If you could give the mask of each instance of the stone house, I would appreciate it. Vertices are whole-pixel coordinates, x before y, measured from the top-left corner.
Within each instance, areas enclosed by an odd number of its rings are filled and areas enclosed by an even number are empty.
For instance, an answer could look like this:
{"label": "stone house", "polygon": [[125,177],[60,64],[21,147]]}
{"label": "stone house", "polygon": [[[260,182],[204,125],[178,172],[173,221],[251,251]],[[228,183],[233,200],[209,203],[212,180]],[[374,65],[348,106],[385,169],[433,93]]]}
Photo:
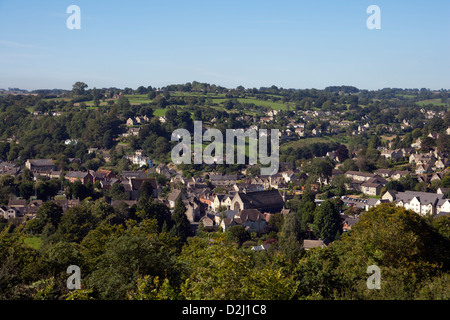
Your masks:
{"label": "stone house", "polygon": [[246,209],[256,209],[262,212],[267,212],[274,213],[281,212],[285,204],[283,198],[278,190],[274,189],[268,190],[254,192],[244,193],[236,193],[232,200],[231,205],[231,209],[239,212]]}

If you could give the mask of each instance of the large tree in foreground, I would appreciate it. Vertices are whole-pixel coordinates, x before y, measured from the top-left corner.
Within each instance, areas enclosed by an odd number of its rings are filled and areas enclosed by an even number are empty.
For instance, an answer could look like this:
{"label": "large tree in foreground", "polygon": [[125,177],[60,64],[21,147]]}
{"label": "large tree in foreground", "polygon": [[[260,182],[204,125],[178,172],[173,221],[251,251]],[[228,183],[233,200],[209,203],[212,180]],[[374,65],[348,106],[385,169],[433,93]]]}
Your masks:
{"label": "large tree in foreground", "polygon": [[[425,219],[414,212],[391,204],[382,204],[361,214],[359,221],[353,226],[352,230],[342,235],[341,240],[333,242],[328,248],[308,251],[305,257],[299,261],[296,271],[296,280],[300,283],[297,294],[299,298],[313,296],[317,298],[334,299],[338,298],[357,299],[450,299],[450,280],[448,274],[450,262],[450,241],[439,229],[428,223]],[[381,276],[380,283],[380,289],[372,290],[368,289],[367,282],[370,275],[366,271],[371,264],[379,267]]]}

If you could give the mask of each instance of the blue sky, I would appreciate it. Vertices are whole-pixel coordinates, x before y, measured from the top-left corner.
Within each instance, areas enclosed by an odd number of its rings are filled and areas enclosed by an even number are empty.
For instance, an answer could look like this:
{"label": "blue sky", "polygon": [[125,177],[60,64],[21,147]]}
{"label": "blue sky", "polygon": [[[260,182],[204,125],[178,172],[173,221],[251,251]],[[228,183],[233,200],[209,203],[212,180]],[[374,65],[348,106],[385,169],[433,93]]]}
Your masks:
{"label": "blue sky", "polygon": [[[258,87],[275,85],[286,88],[322,88],[332,85],[351,85],[366,89],[377,89],[386,87],[450,89],[450,1],[356,0],[275,1],[233,0],[186,1],[174,0],[145,1],[65,0],[44,1],[0,0],[0,88],[17,87],[26,89],[55,88],[69,89],[77,81],[85,81],[90,88],[115,87],[161,86],[195,81],[212,83],[228,87]],[[66,27],[67,7],[74,4],[81,8],[81,30],[70,30]],[[370,30],[366,27],[367,7],[374,4],[381,8],[381,30]]]}

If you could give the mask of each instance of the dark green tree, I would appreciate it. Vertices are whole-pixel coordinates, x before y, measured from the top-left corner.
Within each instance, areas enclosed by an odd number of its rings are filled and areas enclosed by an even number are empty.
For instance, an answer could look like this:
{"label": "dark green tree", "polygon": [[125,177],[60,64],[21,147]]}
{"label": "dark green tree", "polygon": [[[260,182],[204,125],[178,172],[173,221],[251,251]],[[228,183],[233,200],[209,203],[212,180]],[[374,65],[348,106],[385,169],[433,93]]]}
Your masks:
{"label": "dark green tree", "polygon": [[238,243],[238,246],[241,247],[244,242],[248,240],[250,240],[251,237],[249,233],[243,226],[242,226],[237,225],[229,227],[226,231],[227,238],[234,242]]}
{"label": "dark green tree", "polygon": [[341,144],[336,151],[336,157],[338,158],[339,162],[343,162],[347,159],[349,158],[349,151],[345,144]]}
{"label": "dark green tree", "polygon": [[20,183],[18,187],[20,196],[25,199],[28,199],[33,195],[34,191],[34,184],[31,182],[24,181]]}
{"label": "dark green tree", "polygon": [[127,194],[125,192],[124,186],[121,184],[117,183],[112,185],[108,192],[109,197],[113,199],[114,200],[127,200],[128,198]]}
{"label": "dark green tree", "polygon": [[342,223],[338,209],[332,200],[327,200],[322,202],[318,208],[317,208],[314,220],[313,230],[316,236],[322,239],[326,239],[327,238],[332,241],[342,233]]}
{"label": "dark green tree", "polygon": [[106,130],[103,136],[103,146],[105,149],[109,149],[113,147],[114,144],[113,137],[111,130]]}
{"label": "dark green tree", "polygon": [[139,201],[138,208],[137,207],[138,212],[138,216],[142,219],[156,219],[158,226],[158,230],[161,231],[165,228],[169,230],[173,227],[174,223],[170,211],[167,206],[159,202],[153,202],[151,197],[147,199],[141,197]]}
{"label": "dark green tree", "polygon": [[61,219],[57,233],[66,241],[71,242],[75,242],[80,243],[82,239],[86,236],[93,226],[94,225],[92,216],[89,211],[84,208],[80,206],[76,206],[68,209],[64,214]]}
{"label": "dark green tree", "polygon": [[51,201],[47,201],[42,204],[39,208],[37,212],[36,219],[42,221],[44,225],[46,224],[50,224],[54,227],[56,228],[60,222],[63,214],[63,210],[61,206],[60,205],[56,203]]}
{"label": "dark green tree", "polygon": [[72,90],[72,96],[80,96],[85,94],[86,88],[89,86],[85,83],[80,81],[78,81],[73,85]]}
{"label": "dark green tree", "polygon": [[279,237],[279,242],[280,250],[289,261],[294,262],[298,257],[301,251],[302,238],[301,237],[300,227],[294,212],[290,212],[284,216],[284,219],[281,233]]}
{"label": "dark green tree", "polygon": [[171,230],[171,234],[178,237],[183,244],[191,234],[191,228],[190,223],[185,213],[186,212],[186,208],[180,196],[176,202],[174,212],[172,218],[174,224]]}

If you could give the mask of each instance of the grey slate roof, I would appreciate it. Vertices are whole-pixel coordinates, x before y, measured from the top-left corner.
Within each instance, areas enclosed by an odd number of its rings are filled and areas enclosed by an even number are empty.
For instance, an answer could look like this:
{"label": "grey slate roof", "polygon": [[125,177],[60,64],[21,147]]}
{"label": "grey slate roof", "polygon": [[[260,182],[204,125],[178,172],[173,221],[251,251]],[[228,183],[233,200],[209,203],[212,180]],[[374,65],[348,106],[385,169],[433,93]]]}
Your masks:
{"label": "grey slate roof", "polygon": [[413,198],[417,197],[421,204],[424,205],[433,204],[431,205],[436,205],[439,200],[444,198],[445,196],[442,194],[430,193],[424,192],[408,191],[404,191],[406,192],[398,192],[396,195],[395,202],[399,202],[401,201],[405,203],[409,203]]}
{"label": "grey slate roof", "polygon": [[261,210],[268,210],[272,209],[276,211],[279,208],[280,212],[284,205],[283,199],[279,191],[275,189],[271,190],[267,190],[254,192],[244,193],[237,193],[242,200],[248,207]]}

